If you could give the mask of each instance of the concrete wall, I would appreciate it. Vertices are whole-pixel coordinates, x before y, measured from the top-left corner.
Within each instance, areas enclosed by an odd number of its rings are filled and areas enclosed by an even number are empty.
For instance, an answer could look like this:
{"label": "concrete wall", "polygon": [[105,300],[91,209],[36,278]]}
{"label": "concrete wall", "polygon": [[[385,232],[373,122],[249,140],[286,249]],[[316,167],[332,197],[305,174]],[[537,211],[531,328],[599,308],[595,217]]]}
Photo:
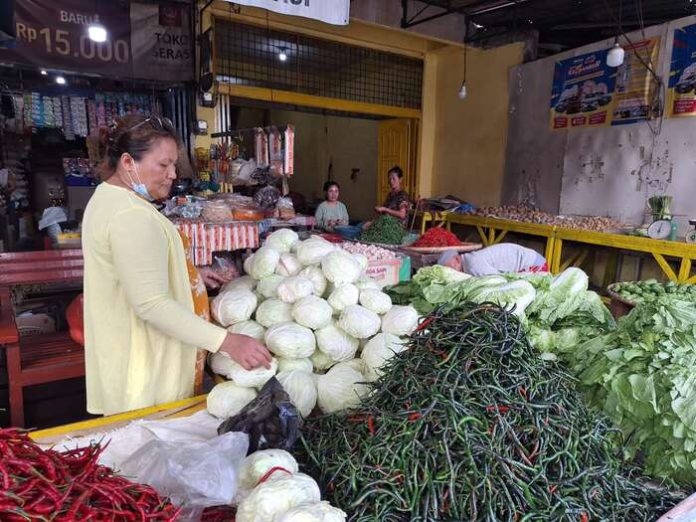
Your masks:
{"label": "concrete wall", "polygon": [[[295,152],[295,174],[290,184],[290,189],[304,195],[308,203],[317,198],[323,198],[323,184],[328,179],[329,165],[332,165],[332,178],[341,184],[341,199],[347,206],[351,219],[365,220],[370,217],[376,204],[378,128],[378,122],[374,120],[341,117],[294,111],[276,110],[265,111],[261,109],[245,108],[239,112],[238,128],[247,128],[264,124],[275,125],[293,124],[296,131]],[[359,173],[351,180],[352,169],[359,169]]]}
{"label": "concrete wall", "polygon": [[[658,121],[594,129],[550,131],[549,106],[555,61],[612,46],[613,41],[607,40],[554,57],[516,67],[511,71],[511,90],[510,123],[503,202],[514,203],[527,199],[534,201],[544,210],[565,214],[608,215],[633,224],[641,224],[646,218],[646,200],[652,195],[665,193],[674,196],[673,213],[685,215],[677,218],[681,235],[689,229],[688,217],[696,217],[696,178],[693,174],[696,163],[696,118],[664,118],[660,132]],[[645,30],[646,37],[661,36],[660,61],[656,70],[666,83],[668,79],[674,29],[693,24],[696,18],[690,17]],[[640,32],[630,35],[633,42],[642,39]]]}
{"label": "concrete wall", "polygon": [[479,205],[495,205],[499,203],[503,183],[508,116],[508,76],[510,68],[522,62],[523,45],[518,43],[490,50],[469,49],[467,53],[467,83],[468,95],[465,100],[460,100],[457,95],[463,78],[464,55],[461,49],[445,48],[437,54],[435,97],[435,142],[433,155],[432,194],[437,195],[453,194]]}

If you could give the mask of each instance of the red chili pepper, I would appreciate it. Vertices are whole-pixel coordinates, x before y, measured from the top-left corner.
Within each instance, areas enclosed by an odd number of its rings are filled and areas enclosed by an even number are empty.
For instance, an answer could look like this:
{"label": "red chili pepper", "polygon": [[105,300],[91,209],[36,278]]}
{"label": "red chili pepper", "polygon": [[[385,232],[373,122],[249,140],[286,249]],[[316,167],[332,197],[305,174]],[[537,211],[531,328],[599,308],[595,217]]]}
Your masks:
{"label": "red chili pepper", "polygon": [[584,512],[581,514],[580,521],[583,522],[589,522],[589,518],[586,512]]}
{"label": "red chili pepper", "polygon": [[369,416],[367,420],[368,429],[371,436],[375,434],[375,429],[374,420],[373,416]]}
{"label": "red chili pepper", "polygon": [[434,227],[425,232],[413,245],[416,247],[437,247],[458,246],[462,243],[456,235],[440,227]]}
{"label": "red chili pepper", "polygon": [[420,324],[416,329],[416,331],[420,331],[427,327],[428,325],[434,321],[434,317],[429,317]]}
{"label": "red chili pepper", "polygon": [[496,412],[503,414],[508,412],[510,408],[508,406],[502,405],[489,405],[485,408],[487,412]]}
{"label": "red chili pepper", "polygon": [[557,485],[550,485],[548,489],[550,494],[554,494],[557,490]]}
{"label": "red chili pepper", "polygon": [[527,391],[525,387],[520,387],[519,390],[519,392],[521,396],[524,400],[527,400]]}
{"label": "red chili pepper", "polygon": [[417,420],[421,418],[422,416],[423,415],[419,412],[413,412],[408,416],[408,420],[412,422]]}

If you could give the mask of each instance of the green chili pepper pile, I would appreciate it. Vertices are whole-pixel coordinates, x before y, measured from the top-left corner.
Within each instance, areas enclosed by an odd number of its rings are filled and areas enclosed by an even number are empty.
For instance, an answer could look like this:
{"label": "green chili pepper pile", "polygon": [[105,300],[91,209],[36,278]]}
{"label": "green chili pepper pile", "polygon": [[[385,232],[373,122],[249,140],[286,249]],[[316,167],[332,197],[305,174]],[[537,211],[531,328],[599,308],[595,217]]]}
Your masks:
{"label": "green chili pepper pile", "polygon": [[366,242],[388,244],[401,244],[406,234],[406,230],[398,219],[387,215],[383,215],[374,220],[368,228],[361,233],[360,240]]}
{"label": "green chili pepper pile", "polygon": [[393,358],[360,410],[310,419],[305,423],[302,452],[305,467],[320,481],[328,500],[349,513],[351,521],[588,521],[593,520],[654,521],[683,497],[662,487],[648,485],[635,469],[624,464],[616,448],[621,439],[604,418],[589,411],[576,391],[574,380],[556,363],[543,361],[529,344],[516,317],[496,306],[467,303],[448,313],[435,313],[410,340],[411,348]]}

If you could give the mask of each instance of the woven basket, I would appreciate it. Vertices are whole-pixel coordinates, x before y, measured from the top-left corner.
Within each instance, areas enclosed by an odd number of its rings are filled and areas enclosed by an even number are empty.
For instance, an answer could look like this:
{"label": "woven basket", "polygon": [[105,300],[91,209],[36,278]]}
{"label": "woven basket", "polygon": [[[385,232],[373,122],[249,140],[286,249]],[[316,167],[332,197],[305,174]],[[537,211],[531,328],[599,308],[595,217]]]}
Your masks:
{"label": "woven basket", "polygon": [[628,314],[634,307],[635,309],[636,304],[623,298],[615,292],[612,287],[615,285],[610,285],[607,289],[607,293],[611,299],[609,308],[614,318],[617,319]]}

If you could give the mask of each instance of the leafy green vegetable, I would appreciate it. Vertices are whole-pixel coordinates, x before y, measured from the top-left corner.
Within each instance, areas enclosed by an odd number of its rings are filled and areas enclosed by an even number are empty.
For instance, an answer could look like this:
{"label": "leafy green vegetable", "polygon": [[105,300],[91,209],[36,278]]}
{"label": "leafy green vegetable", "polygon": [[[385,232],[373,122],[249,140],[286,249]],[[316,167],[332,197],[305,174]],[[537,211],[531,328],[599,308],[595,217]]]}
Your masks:
{"label": "leafy green vegetable", "polygon": [[592,339],[570,351],[561,354],[576,372],[592,403],[603,410],[622,430],[626,436],[632,453],[642,455],[649,473],[687,483],[696,483],[696,343],[696,308],[691,301],[668,295],[639,305],[628,315],[620,319],[617,329],[609,334]]}
{"label": "leafy green vegetable", "polygon": [[401,222],[397,219],[391,216],[383,215],[373,221],[369,227],[361,233],[360,240],[368,242],[395,245],[401,244],[406,234],[406,231]]}

